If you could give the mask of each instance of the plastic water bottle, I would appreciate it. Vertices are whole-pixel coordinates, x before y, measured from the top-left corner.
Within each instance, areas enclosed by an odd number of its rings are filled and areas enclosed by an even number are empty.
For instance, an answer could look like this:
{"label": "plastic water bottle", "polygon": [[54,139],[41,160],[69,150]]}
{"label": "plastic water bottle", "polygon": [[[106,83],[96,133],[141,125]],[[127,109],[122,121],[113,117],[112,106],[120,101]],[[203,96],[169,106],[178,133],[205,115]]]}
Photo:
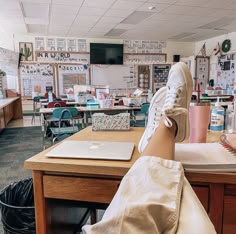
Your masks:
{"label": "plastic water bottle", "polygon": [[215,104],[215,107],[212,109],[211,114],[211,119],[210,130],[215,131],[223,131],[224,129],[224,114],[225,112],[223,107],[221,107],[220,103],[220,99],[218,96],[217,101]]}
{"label": "plastic water bottle", "polygon": [[53,102],[53,96],[52,91],[49,91],[48,94],[48,100],[49,102]]}

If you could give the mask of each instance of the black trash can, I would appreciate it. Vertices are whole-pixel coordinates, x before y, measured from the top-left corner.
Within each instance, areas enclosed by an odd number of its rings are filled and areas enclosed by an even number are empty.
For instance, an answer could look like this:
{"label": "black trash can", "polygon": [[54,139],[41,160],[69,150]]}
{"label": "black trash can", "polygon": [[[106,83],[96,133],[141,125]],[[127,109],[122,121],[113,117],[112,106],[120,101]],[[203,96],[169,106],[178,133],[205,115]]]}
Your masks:
{"label": "black trash can", "polygon": [[3,225],[3,227],[5,234],[36,234],[35,221],[35,213],[34,204],[33,189],[33,185],[32,178],[28,178],[11,184],[6,187],[2,190],[0,194],[1,214],[1,218]]}

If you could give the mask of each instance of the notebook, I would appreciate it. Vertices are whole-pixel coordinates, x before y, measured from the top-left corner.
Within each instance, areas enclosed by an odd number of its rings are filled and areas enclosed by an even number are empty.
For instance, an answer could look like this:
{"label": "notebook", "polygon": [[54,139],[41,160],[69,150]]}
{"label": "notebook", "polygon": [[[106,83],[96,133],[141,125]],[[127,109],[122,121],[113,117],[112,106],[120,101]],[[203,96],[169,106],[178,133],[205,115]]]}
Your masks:
{"label": "notebook", "polygon": [[175,160],[182,162],[183,165],[186,170],[197,171],[213,171],[236,172],[236,158],[235,149],[229,147],[224,144],[220,143],[189,143],[187,144],[176,144],[175,149]]}
{"label": "notebook", "polygon": [[46,154],[47,157],[66,158],[90,159],[115,160],[129,160],[131,159],[134,147],[134,143],[130,142],[119,142],[97,141],[84,141],[70,140],[66,140],[51,150]]}

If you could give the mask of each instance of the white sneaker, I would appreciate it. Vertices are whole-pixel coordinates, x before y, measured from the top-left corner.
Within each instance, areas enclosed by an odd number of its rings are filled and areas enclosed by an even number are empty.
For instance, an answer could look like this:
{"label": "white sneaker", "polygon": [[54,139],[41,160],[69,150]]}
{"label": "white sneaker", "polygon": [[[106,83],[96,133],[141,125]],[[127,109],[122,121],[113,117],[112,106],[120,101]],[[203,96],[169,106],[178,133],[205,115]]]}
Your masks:
{"label": "white sneaker", "polygon": [[143,152],[143,151],[148,143],[149,140],[158,126],[159,124],[162,109],[165,102],[166,96],[167,87],[163,87],[159,89],[152,98],[150,104],[149,108],[148,119],[146,127],[141,139],[139,142],[138,149],[140,153]]}
{"label": "white sneaker", "polygon": [[172,127],[172,122],[169,117],[175,120],[177,125],[177,133],[175,138],[175,142],[180,142],[188,138],[189,134],[189,124],[188,111],[191,99],[193,87],[193,82],[191,74],[186,64],[182,62],[179,62],[172,66],[168,77],[167,88],[166,98],[164,106],[163,105],[162,115],[164,119],[164,124],[168,127]]}

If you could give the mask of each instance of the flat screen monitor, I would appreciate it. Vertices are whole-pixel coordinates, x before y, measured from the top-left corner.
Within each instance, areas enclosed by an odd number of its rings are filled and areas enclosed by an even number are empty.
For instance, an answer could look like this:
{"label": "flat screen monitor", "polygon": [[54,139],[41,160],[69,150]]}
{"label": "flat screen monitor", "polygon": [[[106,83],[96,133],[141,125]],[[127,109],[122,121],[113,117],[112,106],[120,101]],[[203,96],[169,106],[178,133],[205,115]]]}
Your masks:
{"label": "flat screen monitor", "polygon": [[90,43],[90,64],[123,64],[123,44],[114,44],[96,43]]}

